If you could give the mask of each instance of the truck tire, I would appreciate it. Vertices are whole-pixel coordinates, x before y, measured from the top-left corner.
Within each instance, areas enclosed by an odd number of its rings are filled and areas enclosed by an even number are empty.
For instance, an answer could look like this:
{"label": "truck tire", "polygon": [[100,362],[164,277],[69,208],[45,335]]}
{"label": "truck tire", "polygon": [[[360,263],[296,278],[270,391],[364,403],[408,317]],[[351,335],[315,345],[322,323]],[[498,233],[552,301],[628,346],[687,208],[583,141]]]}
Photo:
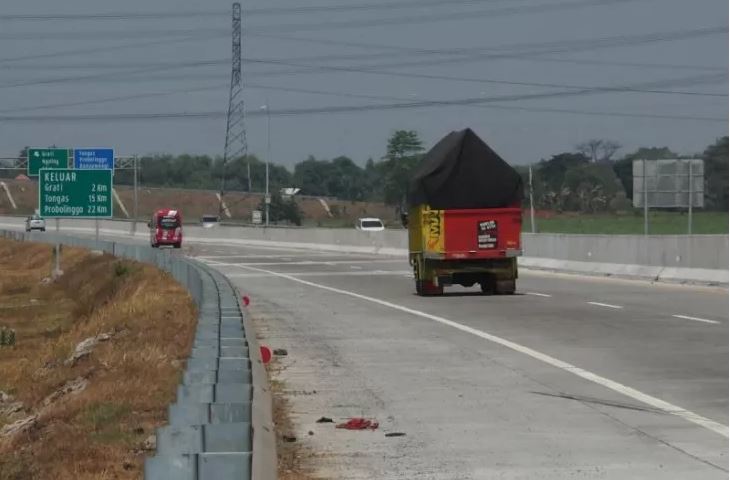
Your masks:
{"label": "truck tire", "polygon": [[430,296],[443,295],[444,290],[442,285],[436,286],[432,280],[427,280],[421,279],[420,269],[418,263],[414,263],[414,273],[416,288],[416,292],[418,296]]}
{"label": "truck tire", "polygon": [[181,247],[181,243],[179,242],[177,243],[176,243],[172,246],[176,249],[180,249]]}
{"label": "truck tire", "polygon": [[484,279],[480,282],[481,292],[485,295],[491,295],[495,294],[496,290],[496,283],[495,278],[491,275],[487,274]]}
{"label": "truck tire", "polygon": [[419,296],[438,296],[443,295],[444,291],[444,287],[439,285],[439,286],[434,285],[433,281],[423,280],[416,280],[416,291]]}
{"label": "truck tire", "polygon": [[511,295],[515,293],[516,289],[516,281],[513,279],[509,280],[500,280],[496,282],[496,293],[504,295]]}

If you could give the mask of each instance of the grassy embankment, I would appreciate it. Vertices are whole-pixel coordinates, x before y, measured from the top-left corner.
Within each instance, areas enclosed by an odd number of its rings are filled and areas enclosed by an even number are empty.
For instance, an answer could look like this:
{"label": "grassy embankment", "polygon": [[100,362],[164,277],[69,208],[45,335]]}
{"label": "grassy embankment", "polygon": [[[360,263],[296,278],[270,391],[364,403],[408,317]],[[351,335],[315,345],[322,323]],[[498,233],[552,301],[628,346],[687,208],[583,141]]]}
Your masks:
{"label": "grassy embankment", "polygon": [[[641,212],[624,214],[573,214],[569,213],[540,215],[536,220],[537,232],[544,233],[595,234],[644,234],[644,218]],[[667,234],[686,234],[688,230],[688,218],[686,213],[673,212],[651,211],[649,217],[649,232],[656,235]],[[704,212],[700,211],[693,214],[693,234],[728,234],[728,212]],[[530,221],[529,212],[525,212],[523,219],[523,231],[530,232]]]}
{"label": "grassy embankment", "polygon": [[[166,407],[173,400],[183,362],[191,346],[195,324],[195,307],[187,292],[168,275],[149,266],[77,249],[65,249],[62,255],[64,275],[52,283],[45,279],[50,274],[52,255],[50,246],[0,240],[0,326],[16,330],[15,346],[0,346],[0,390],[12,397],[0,398],[0,432],[19,420],[28,420],[28,425],[13,435],[0,435],[0,480],[45,479],[65,480],[142,478],[143,457],[152,453],[143,447],[145,440],[166,420]],[[68,361],[81,341],[100,334],[108,334],[110,338],[99,343],[90,353],[73,362]]]}

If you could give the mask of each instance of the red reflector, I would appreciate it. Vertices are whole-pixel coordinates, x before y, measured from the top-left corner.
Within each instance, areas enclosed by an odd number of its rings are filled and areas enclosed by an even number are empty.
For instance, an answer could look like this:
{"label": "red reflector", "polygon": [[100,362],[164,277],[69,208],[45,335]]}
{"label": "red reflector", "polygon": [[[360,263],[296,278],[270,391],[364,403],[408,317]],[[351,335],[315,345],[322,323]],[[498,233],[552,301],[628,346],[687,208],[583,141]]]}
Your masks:
{"label": "red reflector", "polygon": [[268,348],[270,347],[265,346],[261,345],[263,346],[260,346],[260,350],[262,361],[264,364],[268,364],[271,359],[272,354],[270,349]]}
{"label": "red reflector", "polygon": [[250,303],[250,298],[247,296],[243,296],[242,299],[245,306],[248,307]]}

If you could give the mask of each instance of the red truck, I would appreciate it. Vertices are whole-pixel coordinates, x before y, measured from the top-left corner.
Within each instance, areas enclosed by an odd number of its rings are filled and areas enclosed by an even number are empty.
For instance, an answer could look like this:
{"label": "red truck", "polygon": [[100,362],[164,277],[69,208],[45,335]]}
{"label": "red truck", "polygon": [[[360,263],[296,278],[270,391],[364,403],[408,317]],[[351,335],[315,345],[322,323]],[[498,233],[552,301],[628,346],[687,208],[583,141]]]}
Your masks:
{"label": "red truck", "polygon": [[517,258],[521,253],[522,198],[523,186],[520,175],[500,157],[469,128],[446,136],[427,153],[415,173],[409,189],[407,222],[409,231],[409,259],[414,271],[417,295],[442,295],[445,286],[460,285],[467,287],[479,284],[483,293],[513,294],[516,290]]}
{"label": "red truck", "polygon": [[155,211],[148,225],[150,229],[150,243],[153,248],[158,248],[162,245],[169,245],[175,248],[181,248],[183,239],[182,224],[182,219],[178,210],[170,209],[160,209]]}

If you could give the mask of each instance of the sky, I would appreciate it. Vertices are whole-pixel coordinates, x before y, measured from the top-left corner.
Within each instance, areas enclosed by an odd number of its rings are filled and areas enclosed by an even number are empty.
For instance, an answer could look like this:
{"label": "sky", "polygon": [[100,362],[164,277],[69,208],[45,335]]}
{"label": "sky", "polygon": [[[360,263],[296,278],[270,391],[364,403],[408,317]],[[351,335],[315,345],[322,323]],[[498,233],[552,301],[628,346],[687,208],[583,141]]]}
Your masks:
{"label": "sky", "polygon": [[[728,2],[724,0],[385,0],[311,1],[273,0],[266,2],[242,1],[245,122],[249,152],[289,167],[311,155],[328,159],[344,154],[360,164],[383,157],[388,136],[397,129],[416,130],[428,148],[452,130],[470,127],[511,164],[528,164],[567,150],[590,138],[610,139],[621,144],[620,156],[643,146],[667,146],[679,153],[697,153],[728,132]],[[231,1],[108,0],[2,0],[0,11],[0,157],[14,156],[23,146],[113,147],[118,155],[177,153],[221,155],[224,148],[231,65]]]}

